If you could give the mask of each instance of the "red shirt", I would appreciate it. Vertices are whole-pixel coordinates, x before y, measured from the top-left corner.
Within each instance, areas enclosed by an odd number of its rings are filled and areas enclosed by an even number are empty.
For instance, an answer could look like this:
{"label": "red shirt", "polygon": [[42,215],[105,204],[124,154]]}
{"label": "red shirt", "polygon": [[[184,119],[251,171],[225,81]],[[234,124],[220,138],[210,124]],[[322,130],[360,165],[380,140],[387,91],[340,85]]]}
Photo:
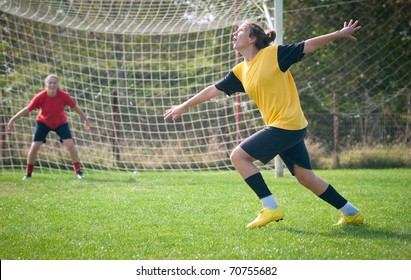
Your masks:
{"label": "red shirt", "polygon": [[77,105],[69,95],[68,93],[58,89],[55,97],[51,97],[47,95],[47,90],[44,90],[36,95],[31,101],[27,108],[28,108],[29,112],[33,111],[35,109],[40,109],[40,111],[36,118],[36,120],[48,126],[49,128],[54,129],[67,122],[67,118],[64,112],[65,106],[69,106],[74,109]]}

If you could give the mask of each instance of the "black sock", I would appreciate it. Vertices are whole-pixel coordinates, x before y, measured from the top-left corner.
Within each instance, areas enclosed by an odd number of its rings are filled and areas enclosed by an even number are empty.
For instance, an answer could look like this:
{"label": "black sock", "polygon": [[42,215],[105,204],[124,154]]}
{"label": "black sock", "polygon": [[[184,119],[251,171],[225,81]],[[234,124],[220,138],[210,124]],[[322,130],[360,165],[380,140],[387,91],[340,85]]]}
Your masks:
{"label": "black sock", "polygon": [[256,194],[260,199],[268,196],[272,194],[271,193],[266,184],[260,172],[257,173],[245,179],[245,181],[251,188]]}
{"label": "black sock", "polygon": [[318,196],[320,198],[333,206],[337,209],[339,209],[343,207],[347,202],[347,200],[340,195],[331,185],[329,185],[325,192]]}

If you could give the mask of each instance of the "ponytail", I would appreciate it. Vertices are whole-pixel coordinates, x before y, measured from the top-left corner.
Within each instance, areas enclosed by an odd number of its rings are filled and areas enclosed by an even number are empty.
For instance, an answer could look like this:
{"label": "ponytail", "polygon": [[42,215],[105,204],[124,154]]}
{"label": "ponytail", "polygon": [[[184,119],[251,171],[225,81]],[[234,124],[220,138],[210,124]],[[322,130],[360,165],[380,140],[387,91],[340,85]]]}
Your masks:
{"label": "ponytail", "polygon": [[250,30],[250,32],[249,36],[252,37],[256,37],[256,41],[255,45],[259,50],[264,48],[270,45],[270,43],[274,41],[276,37],[276,32],[273,30],[264,31],[264,30],[261,26],[254,22],[250,21],[246,21],[244,24],[248,26]]}

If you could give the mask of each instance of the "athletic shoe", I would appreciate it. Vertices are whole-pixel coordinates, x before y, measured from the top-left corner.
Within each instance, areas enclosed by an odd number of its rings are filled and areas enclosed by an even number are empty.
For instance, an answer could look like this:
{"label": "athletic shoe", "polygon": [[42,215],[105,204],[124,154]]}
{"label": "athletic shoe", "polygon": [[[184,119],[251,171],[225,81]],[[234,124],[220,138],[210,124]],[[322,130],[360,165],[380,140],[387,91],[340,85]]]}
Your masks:
{"label": "athletic shoe", "polygon": [[356,215],[352,216],[347,216],[341,215],[341,217],[338,222],[337,225],[342,225],[351,224],[356,225],[363,224],[364,222],[364,216],[358,211]]}
{"label": "athletic shoe", "polygon": [[83,179],[84,177],[82,172],[80,171],[79,170],[76,174],[76,175],[78,179]]}
{"label": "athletic shoe", "polygon": [[266,225],[271,222],[275,221],[277,222],[283,219],[284,217],[284,211],[281,207],[277,207],[277,208],[273,210],[268,208],[263,208],[259,213],[256,219],[248,224],[247,227],[251,229],[254,228],[258,227],[262,227]]}
{"label": "athletic shoe", "polygon": [[31,174],[26,174],[22,179],[22,180],[26,180],[32,177]]}

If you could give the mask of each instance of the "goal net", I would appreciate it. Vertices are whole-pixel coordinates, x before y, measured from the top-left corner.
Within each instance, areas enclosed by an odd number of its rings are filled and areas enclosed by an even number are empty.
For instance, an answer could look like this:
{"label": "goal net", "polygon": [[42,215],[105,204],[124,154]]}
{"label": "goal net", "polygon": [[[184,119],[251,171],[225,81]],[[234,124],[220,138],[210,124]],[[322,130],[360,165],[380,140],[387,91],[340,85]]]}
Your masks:
{"label": "goal net", "polygon": [[[2,89],[3,124],[7,123],[10,117],[27,105],[33,96],[44,88],[44,78],[51,73],[56,73],[59,77],[62,88],[69,93],[88,116],[92,125],[90,132],[84,130],[77,114],[66,109],[73,136],[78,148],[82,165],[86,168],[97,170],[107,170],[111,169],[133,171],[146,170],[229,169],[229,153],[240,140],[261,127],[262,123],[255,106],[249,100],[222,95],[211,101],[191,109],[176,122],[162,120],[165,110],[186,100],[205,87],[220,80],[236,62],[236,56],[232,46],[232,36],[236,23],[247,17],[264,22],[264,13],[256,1],[213,1],[157,0],[153,1],[65,0],[44,1],[36,0],[0,1],[0,6],[3,13],[3,41],[9,42],[3,45],[6,63],[3,72],[7,87]],[[16,121],[15,132],[9,133],[2,143],[3,168],[24,168],[37,112]],[[64,170],[72,168],[67,150],[60,145],[54,133],[50,133],[46,143],[40,150],[36,164],[41,167]]]}
{"label": "goal net", "polygon": [[[231,170],[229,154],[240,141],[262,128],[262,119],[254,103],[243,93],[228,97],[224,93],[209,102],[190,108],[177,122],[164,121],[163,114],[171,106],[180,104],[204,88],[219,81],[240,59],[232,47],[232,35],[236,27],[245,19],[252,19],[259,22],[266,28],[273,25],[275,12],[274,0],[117,0],[0,0],[0,172],[23,172],[31,140],[37,111],[16,121],[14,133],[5,133],[6,125],[10,118],[29,103],[33,96],[44,88],[44,79],[49,74],[58,74],[63,90],[68,92],[91,120],[91,131],[84,130],[78,115],[70,110],[66,110],[73,136],[78,148],[83,168],[90,170],[119,170],[131,172],[149,170]],[[395,157],[410,159],[411,125],[411,97],[409,73],[409,52],[410,40],[408,15],[410,11],[409,1],[354,0],[350,1],[284,1],[284,44],[296,42],[336,30],[349,17],[358,18],[363,27],[358,33],[358,41],[339,40],[304,57],[303,62],[293,65],[291,70],[299,90],[302,106],[309,123],[307,144],[313,164],[320,152],[325,151],[327,160],[340,151],[351,151],[376,145],[385,150],[387,146],[397,145],[400,151]],[[63,171],[72,170],[69,154],[52,132],[39,152],[36,165],[42,170]],[[274,160],[266,168],[275,168]]]}

